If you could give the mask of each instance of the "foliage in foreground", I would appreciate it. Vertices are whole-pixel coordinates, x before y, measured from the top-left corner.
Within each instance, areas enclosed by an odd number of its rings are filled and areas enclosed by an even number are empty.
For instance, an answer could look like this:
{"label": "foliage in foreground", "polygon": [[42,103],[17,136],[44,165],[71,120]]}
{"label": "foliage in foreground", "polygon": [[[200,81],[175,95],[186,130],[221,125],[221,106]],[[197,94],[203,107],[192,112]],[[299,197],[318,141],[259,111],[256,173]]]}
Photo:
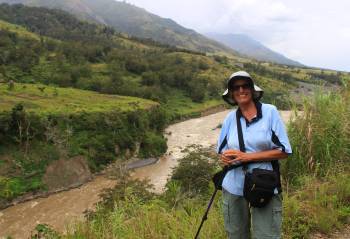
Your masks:
{"label": "foliage in foreground", "polygon": [[[140,183],[134,181],[126,180],[118,193],[114,195],[114,200],[110,197],[102,203],[97,206],[97,212],[88,214],[86,222],[79,222],[69,228],[67,235],[56,236],[47,238],[150,238],[193,238],[199,225],[207,205],[209,194],[199,194],[195,197],[191,194],[185,193],[181,183],[169,183],[164,195],[152,195],[144,188],[139,187]],[[339,174],[319,180],[313,177],[305,177],[303,187],[292,191],[284,192],[283,238],[287,239],[298,238],[307,238],[314,230],[328,233],[337,228],[341,228],[347,221],[350,215],[350,174]],[[201,238],[225,238],[221,202],[221,192],[218,193],[201,233]],[[187,177],[180,180],[187,181]],[[211,186],[209,192],[214,191]]]}

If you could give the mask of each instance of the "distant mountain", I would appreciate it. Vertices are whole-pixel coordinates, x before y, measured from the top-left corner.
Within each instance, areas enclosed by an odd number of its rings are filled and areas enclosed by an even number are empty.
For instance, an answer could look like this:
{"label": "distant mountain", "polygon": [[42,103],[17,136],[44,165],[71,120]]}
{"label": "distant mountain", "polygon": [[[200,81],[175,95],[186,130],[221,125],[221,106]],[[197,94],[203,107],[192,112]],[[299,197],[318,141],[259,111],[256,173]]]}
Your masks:
{"label": "distant mountain", "polygon": [[303,66],[302,64],[296,61],[290,59],[266,47],[262,44],[246,35],[240,34],[227,34],[207,33],[206,36],[216,40],[235,50],[236,51],[241,54],[257,60],[264,61],[272,62],[280,64],[296,66]]}
{"label": "distant mountain", "polygon": [[5,3],[14,4],[19,3],[31,6],[40,6],[50,8],[56,8],[67,11],[77,16],[81,19],[92,21],[108,25],[114,28],[118,31],[141,38],[149,38],[161,43],[184,48],[197,51],[206,52],[219,52],[236,53],[230,48],[225,46],[198,33],[193,30],[185,28],[170,19],[162,18],[156,15],[150,13],[143,9],[125,2],[120,2],[112,0],[25,0],[0,0],[0,3]]}

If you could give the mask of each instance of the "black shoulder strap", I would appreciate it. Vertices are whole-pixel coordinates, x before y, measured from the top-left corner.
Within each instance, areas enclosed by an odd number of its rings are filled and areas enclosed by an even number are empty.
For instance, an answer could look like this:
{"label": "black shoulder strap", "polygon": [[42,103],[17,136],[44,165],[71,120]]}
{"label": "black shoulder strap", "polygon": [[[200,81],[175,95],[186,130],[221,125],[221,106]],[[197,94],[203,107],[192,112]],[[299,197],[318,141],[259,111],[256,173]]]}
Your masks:
{"label": "black shoulder strap", "polygon": [[246,150],[245,151],[245,146],[243,136],[241,122],[240,120],[241,114],[239,110],[237,110],[236,113],[237,128],[239,144],[240,150],[241,152],[245,152]]}
{"label": "black shoulder strap", "polygon": [[[243,138],[242,128],[240,118],[240,113],[237,109],[236,114],[237,128],[238,136],[240,151],[245,152],[245,146]],[[226,135],[219,148],[218,153],[221,154],[222,149],[226,146],[227,142],[227,135]]]}
{"label": "black shoulder strap", "polygon": [[[242,130],[241,119],[240,121],[241,115],[241,113],[239,109],[238,109],[236,113],[237,129],[239,143],[240,151],[242,152],[246,152],[243,136]],[[249,168],[248,167],[247,165],[250,163],[244,163],[239,166],[242,166],[243,171],[245,171]]]}
{"label": "black shoulder strap", "polygon": [[[240,119],[241,114],[239,110],[240,109],[237,109],[236,114],[237,128],[238,136],[240,151],[245,152],[245,147],[243,137],[242,129]],[[228,171],[232,169],[237,168],[243,166],[243,169],[246,169],[247,166],[246,165],[250,163],[245,163],[247,164],[234,164],[229,166],[225,166],[225,170]],[[222,149],[227,143],[227,138],[226,136],[224,140],[222,143],[219,148],[219,152],[220,154]]]}
{"label": "black shoulder strap", "polygon": [[227,142],[227,135],[226,135],[219,148],[218,153],[221,154],[222,149],[226,146]]}

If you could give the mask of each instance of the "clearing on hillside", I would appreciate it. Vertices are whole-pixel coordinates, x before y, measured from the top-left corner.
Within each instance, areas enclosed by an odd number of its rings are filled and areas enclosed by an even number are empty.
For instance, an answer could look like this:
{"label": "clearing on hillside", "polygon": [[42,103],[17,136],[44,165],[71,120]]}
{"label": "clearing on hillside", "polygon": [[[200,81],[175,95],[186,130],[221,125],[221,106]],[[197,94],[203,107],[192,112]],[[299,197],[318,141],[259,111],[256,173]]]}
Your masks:
{"label": "clearing on hillside", "polygon": [[125,112],[140,109],[146,109],[158,105],[158,103],[148,100],[132,97],[113,95],[100,94],[95,92],[70,88],[61,88],[37,84],[29,84],[14,83],[11,89],[10,84],[0,84],[0,111],[9,111],[17,104],[22,104],[28,112],[33,112],[41,114],[50,113],[66,114],[82,112],[92,113],[93,112],[118,111]]}

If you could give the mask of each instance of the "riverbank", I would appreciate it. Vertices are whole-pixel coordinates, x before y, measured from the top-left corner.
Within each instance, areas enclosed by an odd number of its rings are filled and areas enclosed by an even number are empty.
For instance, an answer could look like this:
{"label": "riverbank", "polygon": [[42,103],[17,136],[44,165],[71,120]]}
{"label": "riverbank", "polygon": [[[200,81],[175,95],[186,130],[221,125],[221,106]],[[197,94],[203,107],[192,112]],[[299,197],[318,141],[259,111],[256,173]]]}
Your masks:
{"label": "riverbank", "polygon": [[[46,198],[41,198],[15,205],[4,210],[0,211],[0,236],[11,235],[16,238],[28,238],[37,223],[46,223],[50,225],[55,229],[61,232],[65,230],[65,226],[69,224],[73,221],[83,219],[84,211],[94,209],[95,205],[100,199],[99,194],[105,189],[111,188],[115,186],[115,182],[104,176],[96,176],[94,180],[78,188],[52,195]],[[155,185],[155,191],[159,193],[162,192],[168,177],[171,174],[172,168],[176,166],[177,160],[187,154],[183,150],[187,147],[193,145],[200,145],[204,147],[210,147],[215,145],[220,130],[218,127],[229,111],[227,110],[221,112],[173,124],[166,128],[165,133],[167,140],[168,148],[167,153],[154,164],[139,168],[134,171],[132,177],[140,179],[150,179],[150,182]],[[290,112],[282,111],[281,114],[284,120],[288,120],[290,116]]]}

